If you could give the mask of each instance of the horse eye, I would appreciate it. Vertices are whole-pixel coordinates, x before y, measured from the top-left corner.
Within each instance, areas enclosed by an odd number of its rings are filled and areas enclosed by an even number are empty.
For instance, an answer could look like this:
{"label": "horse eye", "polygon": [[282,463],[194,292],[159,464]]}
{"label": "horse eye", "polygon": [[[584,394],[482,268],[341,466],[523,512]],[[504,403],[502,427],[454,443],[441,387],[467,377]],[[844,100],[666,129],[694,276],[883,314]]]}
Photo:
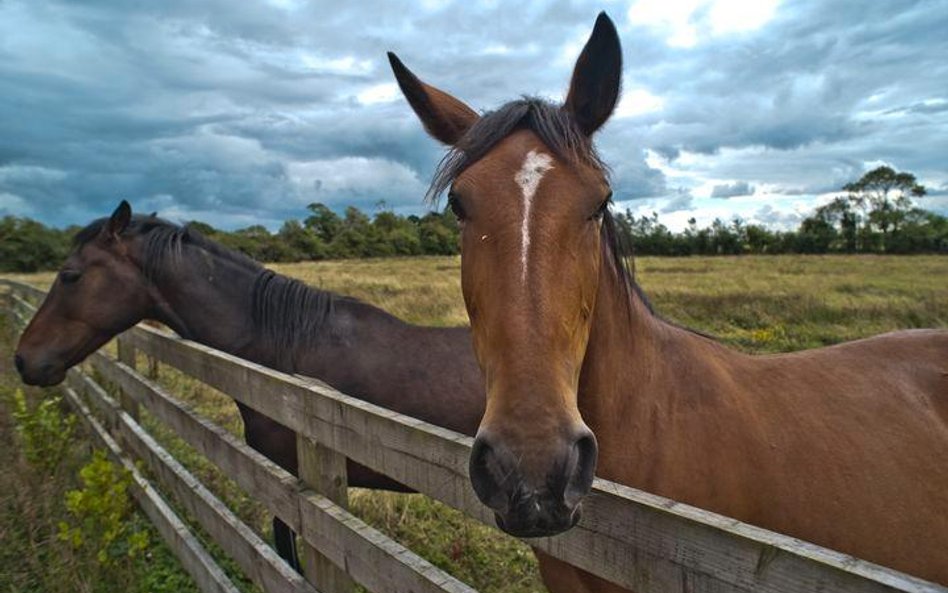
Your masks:
{"label": "horse eye", "polygon": [[59,273],[59,277],[62,282],[66,284],[70,284],[74,283],[79,280],[82,274],[80,271],[74,270],[63,270]]}
{"label": "horse eye", "polygon": [[448,204],[456,218],[460,221],[463,221],[465,219],[466,215],[462,205],[461,206],[460,200],[456,194],[452,192],[448,196]]}
{"label": "horse eye", "polygon": [[597,208],[593,215],[591,216],[591,220],[600,220],[604,215],[612,201],[612,194],[610,193],[605,200],[603,200]]}

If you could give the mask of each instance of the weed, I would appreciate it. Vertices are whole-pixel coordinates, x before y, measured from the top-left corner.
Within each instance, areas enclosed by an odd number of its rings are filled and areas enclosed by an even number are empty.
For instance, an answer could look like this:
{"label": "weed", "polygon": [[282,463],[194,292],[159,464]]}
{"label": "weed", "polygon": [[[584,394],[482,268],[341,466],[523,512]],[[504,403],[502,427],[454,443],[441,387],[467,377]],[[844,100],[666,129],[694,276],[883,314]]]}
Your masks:
{"label": "weed", "polygon": [[76,549],[87,547],[95,551],[98,562],[105,566],[113,566],[118,562],[133,558],[148,547],[147,532],[133,528],[129,520],[132,512],[132,503],[128,491],[133,482],[130,472],[108,460],[103,450],[96,450],[91,460],[79,472],[84,487],[66,492],[66,507],[72,517],[73,522],[61,521],[59,525],[59,539],[68,542]]}
{"label": "weed", "polygon": [[15,422],[15,427],[25,459],[45,473],[53,472],[61,463],[73,437],[76,418],[71,414],[64,415],[61,413],[62,403],[60,397],[47,398],[31,407],[22,389],[16,389],[10,398],[13,410],[12,415]]}

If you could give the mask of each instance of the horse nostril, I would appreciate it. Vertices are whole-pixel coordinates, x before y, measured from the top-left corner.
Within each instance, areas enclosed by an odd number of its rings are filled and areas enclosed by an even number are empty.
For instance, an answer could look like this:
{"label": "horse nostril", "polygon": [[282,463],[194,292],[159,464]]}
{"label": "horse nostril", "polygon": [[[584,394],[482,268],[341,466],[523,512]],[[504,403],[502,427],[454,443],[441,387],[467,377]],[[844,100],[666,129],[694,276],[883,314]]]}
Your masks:
{"label": "horse nostril", "polygon": [[22,374],[25,364],[23,357],[19,354],[14,354],[14,364],[17,371]]}
{"label": "horse nostril", "polygon": [[479,499],[486,505],[496,511],[506,511],[509,505],[506,481],[512,473],[505,462],[503,455],[499,455],[486,436],[480,434],[474,442],[469,463],[469,472],[471,483]]}
{"label": "horse nostril", "polygon": [[592,432],[586,429],[574,444],[570,453],[569,471],[565,488],[563,493],[564,501],[569,507],[575,507],[580,501],[591,489],[594,477],[598,454],[598,447],[596,439]]}
{"label": "horse nostril", "polygon": [[491,446],[487,443],[485,438],[477,437],[474,442],[469,461],[469,473],[472,484],[476,493],[481,500],[485,501],[489,499],[494,495],[498,485],[492,478],[489,468],[489,464],[493,451]]}

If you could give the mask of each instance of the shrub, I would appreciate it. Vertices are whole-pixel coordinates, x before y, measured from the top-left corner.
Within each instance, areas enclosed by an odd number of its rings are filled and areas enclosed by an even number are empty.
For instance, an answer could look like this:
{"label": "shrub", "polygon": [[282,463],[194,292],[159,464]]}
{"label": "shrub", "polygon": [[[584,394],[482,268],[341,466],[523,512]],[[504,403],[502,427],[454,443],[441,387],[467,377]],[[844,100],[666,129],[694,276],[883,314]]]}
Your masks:
{"label": "shrub", "polygon": [[70,543],[76,549],[87,547],[95,552],[98,562],[104,566],[111,566],[122,560],[134,557],[148,547],[147,532],[134,527],[131,520],[132,504],[128,491],[132,484],[131,473],[108,460],[103,450],[96,450],[91,461],[80,470],[83,488],[66,492],[66,507],[73,520],[73,524],[63,521],[59,523],[59,539]]}
{"label": "shrub", "polygon": [[64,416],[61,412],[61,398],[57,396],[43,400],[31,409],[22,390],[16,389],[13,394],[12,398],[15,429],[21,443],[24,456],[28,462],[50,473],[59,465],[68,449],[74,430],[76,418],[71,413]]}

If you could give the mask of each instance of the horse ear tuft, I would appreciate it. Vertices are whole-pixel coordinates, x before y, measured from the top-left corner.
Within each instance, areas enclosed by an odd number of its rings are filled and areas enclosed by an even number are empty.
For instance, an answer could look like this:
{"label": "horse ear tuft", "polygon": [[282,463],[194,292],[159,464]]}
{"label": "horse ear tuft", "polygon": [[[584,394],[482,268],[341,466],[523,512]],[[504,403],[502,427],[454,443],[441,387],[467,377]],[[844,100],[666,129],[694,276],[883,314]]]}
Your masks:
{"label": "horse ear tuft", "polygon": [[564,108],[570,112],[582,131],[587,135],[591,135],[607,121],[616,107],[620,93],[622,68],[622,51],[617,31],[614,24],[605,12],[601,12],[597,19],[592,33],[576,62]]}
{"label": "horse ear tuft", "polygon": [[479,117],[477,113],[464,103],[453,96],[423,82],[409,70],[393,52],[388,52],[389,61],[397,82],[402,92],[430,135],[444,144],[455,145]]}
{"label": "horse ear tuft", "polygon": [[126,200],[122,200],[110,217],[107,227],[107,232],[109,236],[116,237],[126,230],[130,222],[132,213],[131,207]]}

